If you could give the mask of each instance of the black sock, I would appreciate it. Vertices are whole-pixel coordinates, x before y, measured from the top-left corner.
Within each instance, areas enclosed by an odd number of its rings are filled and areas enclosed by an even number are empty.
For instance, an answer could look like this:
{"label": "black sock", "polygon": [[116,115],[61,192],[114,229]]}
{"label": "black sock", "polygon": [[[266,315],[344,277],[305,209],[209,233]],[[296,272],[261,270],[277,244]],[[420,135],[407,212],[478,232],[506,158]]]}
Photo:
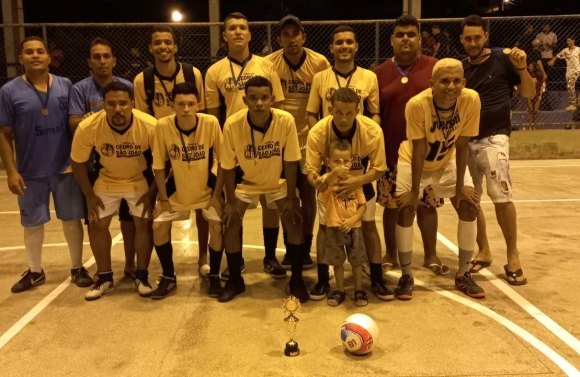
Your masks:
{"label": "black sock", "polygon": [[223,254],[223,250],[215,250],[208,246],[209,250],[210,268],[210,275],[219,275],[222,258]]}
{"label": "black sock", "polygon": [[266,259],[272,259],[276,257],[276,250],[279,233],[279,227],[275,228],[267,228],[263,227],[263,235],[265,250],[265,255]]}
{"label": "black sock", "polygon": [[306,234],[304,235],[305,245],[305,253],[304,257],[306,258],[310,253],[312,245],[313,237],[313,235],[311,234]]}
{"label": "black sock", "polygon": [[383,278],[382,277],[382,267],[381,263],[369,263],[370,267],[371,277],[371,283],[378,283],[382,282]]}
{"label": "black sock", "polygon": [[229,281],[235,281],[241,279],[241,272],[240,267],[241,269],[242,255],[240,251],[235,253],[226,253],[227,262],[230,274]]}
{"label": "black sock", "polygon": [[323,264],[319,263],[317,264],[318,274],[318,282],[322,284],[329,284],[329,265],[327,264]]}
{"label": "black sock", "polygon": [[[240,250],[243,250],[243,226],[240,226],[239,232],[240,244]],[[240,255],[242,252],[243,251],[240,251]],[[243,254],[242,257],[243,259]]]}
{"label": "black sock", "polygon": [[171,241],[170,241],[162,245],[155,245],[155,249],[159,259],[162,268],[162,272],[163,276],[174,277],[174,266],[172,258],[173,249],[172,246]]}
{"label": "black sock", "polygon": [[291,280],[302,279],[303,263],[303,251],[304,245],[297,245],[288,243],[287,248],[287,256],[290,261],[291,265],[291,270],[292,274],[291,276]]}

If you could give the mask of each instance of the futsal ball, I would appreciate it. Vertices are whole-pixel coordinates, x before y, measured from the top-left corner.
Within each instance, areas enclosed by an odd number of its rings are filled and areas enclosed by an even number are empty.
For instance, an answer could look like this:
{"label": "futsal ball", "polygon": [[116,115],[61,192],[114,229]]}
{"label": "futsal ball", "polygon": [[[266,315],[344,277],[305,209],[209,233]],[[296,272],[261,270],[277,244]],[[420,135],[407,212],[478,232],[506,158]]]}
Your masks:
{"label": "futsal ball", "polygon": [[377,325],[373,319],[366,315],[362,314],[353,314],[344,321],[341,328],[341,340],[348,351],[356,355],[363,355],[368,353],[372,350],[373,346],[378,340],[379,331]]}

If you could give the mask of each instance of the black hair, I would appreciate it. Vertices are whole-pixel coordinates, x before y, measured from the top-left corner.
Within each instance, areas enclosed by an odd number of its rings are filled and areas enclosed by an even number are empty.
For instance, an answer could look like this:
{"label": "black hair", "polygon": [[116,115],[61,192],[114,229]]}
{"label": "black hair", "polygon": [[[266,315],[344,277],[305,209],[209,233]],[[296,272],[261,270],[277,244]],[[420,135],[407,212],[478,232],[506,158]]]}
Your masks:
{"label": "black hair", "polygon": [[189,82],[183,82],[185,83],[180,83],[175,85],[172,91],[172,97],[174,101],[178,94],[179,95],[188,95],[192,94],[195,95],[196,99],[199,100],[199,93],[196,87],[193,83]]}
{"label": "black hair", "polygon": [[134,97],[133,91],[130,87],[123,83],[118,81],[113,81],[105,86],[103,89],[103,99],[106,97],[107,93],[112,92],[120,91],[128,93],[129,96],[132,101]]}
{"label": "black hair", "polygon": [[344,32],[351,32],[353,33],[355,42],[358,42],[357,37],[356,31],[350,26],[348,25],[338,25],[333,31],[331,35],[331,46],[334,42],[334,36],[339,33]]}
{"label": "black hair", "polygon": [[244,91],[247,94],[249,87],[267,87],[270,89],[270,93],[272,93],[273,89],[272,84],[268,79],[262,76],[254,76],[246,82]]}
{"label": "black hair", "polygon": [[332,95],[330,101],[331,101],[331,105],[333,105],[337,102],[349,103],[353,103],[358,105],[359,101],[359,98],[357,94],[352,89],[348,88],[344,87],[346,88],[341,88],[335,91]]}

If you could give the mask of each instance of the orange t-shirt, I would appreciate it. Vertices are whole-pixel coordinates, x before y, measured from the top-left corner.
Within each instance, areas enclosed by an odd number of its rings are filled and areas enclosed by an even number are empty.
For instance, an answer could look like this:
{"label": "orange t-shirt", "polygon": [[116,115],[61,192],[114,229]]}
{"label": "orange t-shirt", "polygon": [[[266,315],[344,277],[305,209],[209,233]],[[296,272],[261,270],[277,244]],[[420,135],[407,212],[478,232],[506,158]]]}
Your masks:
{"label": "orange t-shirt", "polygon": [[[339,227],[344,219],[347,219],[355,215],[360,204],[365,204],[366,201],[362,187],[358,188],[345,199],[339,198],[335,193],[339,188],[339,186],[335,185],[320,193],[318,200],[325,204],[325,221],[327,227]],[[352,228],[358,228],[362,226],[360,219]]]}

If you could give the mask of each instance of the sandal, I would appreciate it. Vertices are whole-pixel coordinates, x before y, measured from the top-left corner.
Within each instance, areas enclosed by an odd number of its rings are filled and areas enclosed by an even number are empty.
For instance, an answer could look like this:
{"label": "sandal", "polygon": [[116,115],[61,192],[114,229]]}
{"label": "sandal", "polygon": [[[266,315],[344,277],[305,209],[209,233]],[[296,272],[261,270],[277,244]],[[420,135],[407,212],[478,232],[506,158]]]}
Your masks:
{"label": "sandal", "polygon": [[365,289],[361,290],[356,290],[355,293],[355,306],[360,307],[367,306],[368,304],[368,295]]}
{"label": "sandal", "polygon": [[335,307],[340,305],[345,299],[346,295],[344,291],[335,290],[331,292],[327,298],[327,304],[330,306]]}
{"label": "sandal", "polygon": [[[513,272],[508,270],[508,265],[504,265],[504,270],[506,274],[506,279],[509,284],[518,286],[521,285],[526,285],[527,283],[527,278],[524,277],[524,279],[520,281],[516,278],[523,276],[523,271],[521,268]],[[510,280],[511,277],[514,280]]]}
{"label": "sandal", "polygon": [[450,268],[446,265],[443,263],[439,264],[435,263],[430,263],[432,264],[425,265],[423,266],[429,268],[431,271],[437,275],[445,275],[450,274]]}
{"label": "sandal", "polygon": [[[477,273],[481,271],[481,270],[490,266],[492,265],[490,264],[492,263],[479,260],[473,260],[469,262],[472,266],[469,270],[470,273]],[[474,268],[478,266],[480,267],[476,269]]]}

